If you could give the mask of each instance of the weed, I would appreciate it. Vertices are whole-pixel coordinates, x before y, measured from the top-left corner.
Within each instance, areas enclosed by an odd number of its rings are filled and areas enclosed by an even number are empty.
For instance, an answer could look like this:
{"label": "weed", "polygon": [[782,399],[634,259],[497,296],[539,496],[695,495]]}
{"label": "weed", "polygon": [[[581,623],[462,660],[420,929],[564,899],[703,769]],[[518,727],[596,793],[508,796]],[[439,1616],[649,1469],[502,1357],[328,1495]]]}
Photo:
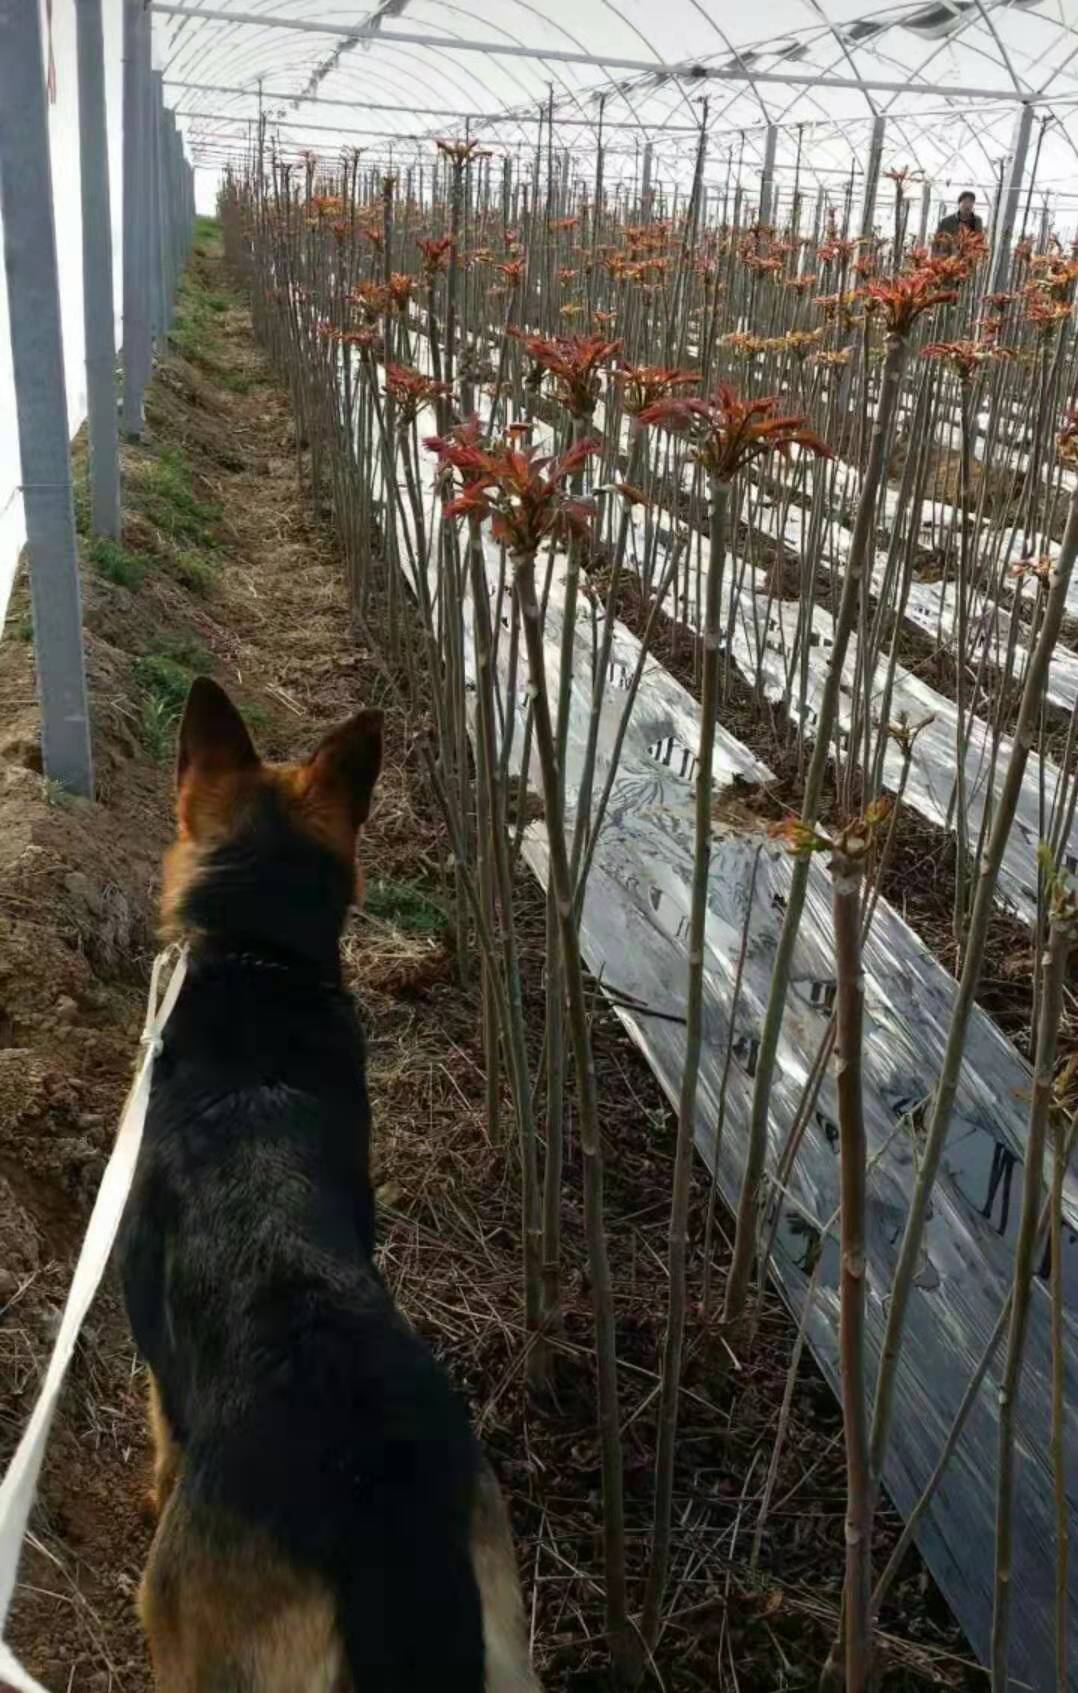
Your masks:
{"label": "weed", "polygon": [[73,802],[73,796],[56,778],[46,777],[44,781],[44,797],[48,806],[61,809],[69,807]]}
{"label": "weed", "polygon": [[86,550],[88,560],[97,571],[109,581],[133,591],[139,588],[146,573],[148,562],[142,555],[131,552],[115,541],[104,536],[96,536],[89,543]]}
{"label": "weed", "polygon": [[214,668],[215,660],[211,651],[193,635],[175,634],[160,637],[160,651],[162,655],[176,664],[184,667],[193,674],[210,672]]}
{"label": "weed", "polygon": [[[224,309],[227,303],[222,296],[210,295],[201,289],[196,278],[186,277],[180,286],[174,320],[169,332],[169,341],[174,350],[188,362],[216,369],[215,357],[218,329],[215,312]],[[209,304],[211,300],[221,300],[220,307]]]}
{"label": "weed", "polygon": [[10,621],[6,633],[8,638],[19,642],[28,643],[33,640],[33,621],[31,611],[28,609],[17,616],[13,616]]}
{"label": "weed", "polygon": [[244,702],[242,708],[242,714],[248,726],[255,735],[260,737],[265,736],[271,727],[271,720],[270,715],[262,703],[257,701],[249,703]]}
{"label": "weed", "polygon": [[177,718],[183,706],[192,678],[192,673],[189,666],[163,653],[154,653],[135,660],[135,675],[140,684],[150,692]]}
{"label": "weed", "polygon": [[206,363],[206,344],[201,328],[189,315],[178,312],[169,333],[169,341],[173,350],[188,363]]}
{"label": "weed", "polygon": [[91,494],[88,475],[84,469],[74,473],[72,487],[75,526],[77,534],[85,536],[90,535],[92,524],[92,511]]}
{"label": "weed", "polygon": [[242,395],[249,393],[257,384],[259,379],[255,375],[220,367],[214,370],[214,379],[217,385],[232,393]]}
{"label": "weed", "polygon": [[139,718],[142,738],[148,752],[158,762],[164,761],[171,753],[175,729],[183,709],[192,679],[192,671],[187,665],[163,653],[155,653],[135,660],[134,669],[135,678],[143,692]]}
{"label": "weed", "polygon": [[176,449],[169,449],[147,463],[142,475],[132,484],[132,495],[150,520],[165,534],[176,541],[187,540],[206,546],[214,545],[211,526],[220,519],[220,508],[198,500],[193,490],[190,468],[183,454]]}
{"label": "weed", "polygon": [[186,589],[200,595],[208,595],[215,588],[218,568],[214,559],[194,548],[179,549],[172,558],[166,561],[166,567]]}
{"label": "weed", "polygon": [[170,757],[176,720],[170,717],[162,702],[152,695],[147,695],[142,700],[139,713],[139,730],[144,747],[154,761],[158,763],[165,763]]}
{"label": "weed", "polygon": [[399,929],[415,933],[434,934],[444,932],[450,925],[444,909],[428,896],[417,883],[380,880],[368,884],[363,907],[369,915],[392,923]]}

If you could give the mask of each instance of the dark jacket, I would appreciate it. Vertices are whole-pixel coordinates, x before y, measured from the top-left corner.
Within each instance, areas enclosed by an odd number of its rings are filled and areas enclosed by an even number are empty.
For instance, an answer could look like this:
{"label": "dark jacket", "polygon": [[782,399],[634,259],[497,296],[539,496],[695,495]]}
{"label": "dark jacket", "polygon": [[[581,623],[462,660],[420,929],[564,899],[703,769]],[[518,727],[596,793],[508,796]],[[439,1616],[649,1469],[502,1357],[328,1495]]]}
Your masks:
{"label": "dark jacket", "polygon": [[965,223],[956,212],[942,219],[937,230],[937,236],[942,235],[953,237],[957,236],[961,228],[965,227],[969,229],[971,233],[983,233],[983,221],[978,215],[974,214],[969,222]]}

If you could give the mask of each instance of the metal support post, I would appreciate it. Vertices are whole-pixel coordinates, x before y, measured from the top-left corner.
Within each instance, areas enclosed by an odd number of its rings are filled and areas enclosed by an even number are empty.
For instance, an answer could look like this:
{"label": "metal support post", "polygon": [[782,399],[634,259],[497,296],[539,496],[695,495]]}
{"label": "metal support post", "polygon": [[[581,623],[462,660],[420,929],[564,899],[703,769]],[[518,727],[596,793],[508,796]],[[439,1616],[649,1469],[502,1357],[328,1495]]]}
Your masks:
{"label": "metal support post", "polygon": [[155,245],[153,252],[158,294],[158,328],[159,346],[163,344],[171,323],[172,313],[172,298],[167,253],[167,210],[168,204],[164,156],[164,119],[162,77],[160,72],[151,71],[151,115],[154,171],[153,180],[155,205],[154,218]]}
{"label": "metal support post", "polygon": [[147,250],[145,204],[146,157],[143,142],[143,109],[145,95],[143,37],[146,19],[142,0],[124,0],[123,35],[124,73],[123,96],[123,431],[130,438],[140,438],[144,428],[143,405],[145,380],[151,363],[149,308],[144,276],[144,257]]}
{"label": "metal support post", "polygon": [[[732,84],[796,86],[907,94],[910,86],[908,77],[903,80],[747,69],[740,59],[733,66],[638,59],[539,45],[396,30],[375,32],[372,24],[336,17],[331,19],[299,18],[203,6],[191,0],[152,0],[154,11],[166,15],[238,26],[248,26],[343,37],[354,45],[358,39],[366,45],[426,47],[442,51],[486,54],[589,66],[607,74],[613,70],[625,70],[663,79],[683,77],[696,82],[703,79]],[[1022,100],[1022,93],[997,87],[941,84],[933,87],[933,94],[944,99],[987,99],[996,104]]]}
{"label": "metal support post", "polygon": [[169,109],[166,113],[166,130],[168,143],[172,263],[172,287],[174,295],[178,286],[184,263],[186,247],[186,235],[184,217],[184,191],[182,146],[174,115]]}
{"label": "metal support post", "polygon": [[645,145],[643,151],[641,200],[641,216],[643,222],[649,222],[652,215],[653,144],[649,140]]}
{"label": "metal support post", "polygon": [[874,232],[875,214],[882,160],[886,121],[881,114],[873,118],[868,160],[866,169],[861,228],[862,239],[869,240]]}
{"label": "metal support post", "polygon": [[170,114],[166,108],[162,108],[160,125],[161,133],[161,168],[163,191],[163,228],[164,262],[167,296],[174,309],[174,291],[177,275],[175,246],[176,236],[174,162],[171,133],[169,124]]}
{"label": "metal support post", "polygon": [[93,797],[93,775],[83,651],[79,578],[70,469],[68,423],[40,10],[22,0],[0,0],[0,201],[28,555],[45,774],[81,796]]}
{"label": "metal support post", "polygon": [[776,124],[768,124],[765,133],[765,143],[759,202],[759,224],[768,225],[771,219],[776,150],[778,131]]}
{"label": "metal support post", "polygon": [[175,292],[178,285],[180,264],[179,249],[178,182],[173,121],[171,113],[166,109],[163,114],[163,161],[165,192],[165,246],[169,297],[175,310]]}
{"label": "metal support post", "polygon": [[1021,107],[1015,129],[1013,148],[1004,174],[995,223],[991,273],[989,292],[1001,292],[1005,290],[1010,267],[1012,238],[1021,195],[1033,118],[1033,107],[1027,103]]}
{"label": "metal support post", "polygon": [[147,385],[152,374],[152,352],[161,339],[163,321],[158,216],[159,212],[156,97],[152,75],[150,30],[146,28],[142,37],[144,91],[143,122],[142,133],[146,164],[145,204],[146,280],[149,304],[151,362],[146,371]]}
{"label": "metal support post", "polygon": [[919,245],[924,247],[927,242],[931,205],[931,184],[926,181],[922,186],[920,219],[919,228]]}
{"label": "metal support post", "polygon": [[813,252],[819,244],[824,215],[824,202],[825,198],[823,189],[816,194],[814,205],[811,244]]}
{"label": "metal support post", "polygon": [[117,410],[115,385],[116,351],[115,346],[111,216],[104,72],[101,0],[76,0],[85,360],[87,379],[92,525],[96,533],[116,539],[120,536],[121,520]]}

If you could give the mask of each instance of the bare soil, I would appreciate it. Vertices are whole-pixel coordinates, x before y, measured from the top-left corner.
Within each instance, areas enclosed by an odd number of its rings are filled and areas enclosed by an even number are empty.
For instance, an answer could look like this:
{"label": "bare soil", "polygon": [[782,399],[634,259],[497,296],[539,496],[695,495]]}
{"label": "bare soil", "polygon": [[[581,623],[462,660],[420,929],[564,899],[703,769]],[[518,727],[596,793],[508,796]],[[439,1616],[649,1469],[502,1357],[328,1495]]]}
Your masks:
{"label": "bare soil", "polygon": [[[388,764],[365,845],[369,900],[345,939],[349,973],[368,1027],[385,1268],[403,1306],[436,1347],[467,1397],[510,1497],[538,1664],[548,1690],[602,1687],[599,1484],[578,1147],[569,1122],[564,1193],[566,1313],[554,1401],[537,1404],[524,1385],[519,1203],[506,1100],[500,1139],[485,1130],[485,1063],[473,960],[455,957],[447,921],[447,839],[421,779],[424,702],[403,700],[389,683],[376,646],[357,634],[347,609],[342,562],[323,516],[312,512],[299,485],[290,408],[253,342],[248,310],[225,274],[216,241],[205,234],[192,267],[193,289],[214,300],[215,334],[161,361],[150,398],[147,441],[126,449],[129,511],[124,545],[145,564],[137,585],[123,585],[87,558],[84,581],[99,800],[75,803],[41,779],[26,585],[16,590],[0,657],[0,1463],[8,1459],[30,1410],[132,1066],[154,941],[157,866],[170,830],[171,748],[179,690],[191,670],[209,668],[250,708],[266,753],[295,755],[362,702],[386,707]],[[755,1339],[729,1353],[705,1321],[692,1325],[679,1446],[670,1616],[656,1655],[654,1685],[670,1690],[814,1688],[835,1626],[842,1565],[844,1479],[839,1408],[810,1362],[800,1368],[779,1479],[755,1571],[749,1553],[794,1337],[786,1310],[768,1293]],[[144,1385],[112,1278],[96,1301],[76,1354],[51,1441],[13,1613],[12,1643],[53,1693],[147,1693],[152,1684],[132,1601],[149,1538]],[[672,1117],[655,1081],[610,1014],[598,1011],[595,1034],[608,1162],[607,1204],[619,1335],[631,1568],[637,1602],[646,1565],[658,1365],[666,1303],[665,1240],[673,1140]],[[919,1560],[911,1554],[884,1619],[883,1688],[985,1685]],[[522,886],[520,920],[526,944],[526,1019],[538,1056],[543,1024],[543,898]],[[698,1297],[707,1178],[697,1170],[693,1200],[692,1288]],[[727,1248],[720,1217],[717,1292]],[[885,1517],[881,1548],[896,1530]]]}

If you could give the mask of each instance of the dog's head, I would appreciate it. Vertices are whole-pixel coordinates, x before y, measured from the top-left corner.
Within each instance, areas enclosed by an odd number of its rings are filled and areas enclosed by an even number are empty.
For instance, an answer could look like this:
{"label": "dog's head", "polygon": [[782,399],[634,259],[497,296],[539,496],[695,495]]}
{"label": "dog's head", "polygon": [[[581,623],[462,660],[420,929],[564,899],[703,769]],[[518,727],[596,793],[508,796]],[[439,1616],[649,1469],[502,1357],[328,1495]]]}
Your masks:
{"label": "dog's head", "polygon": [[192,684],[181,723],[177,772],[177,838],[165,857],[161,915],[166,936],[195,931],[298,942],[302,951],[317,950],[331,929],[334,945],[348,905],[362,893],[362,875],[356,860],[357,831],[367,818],[382,758],[382,713],[363,710],[324,737],[305,762],[273,765],[260,759],[242,716],[221,687],[205,677]]}

